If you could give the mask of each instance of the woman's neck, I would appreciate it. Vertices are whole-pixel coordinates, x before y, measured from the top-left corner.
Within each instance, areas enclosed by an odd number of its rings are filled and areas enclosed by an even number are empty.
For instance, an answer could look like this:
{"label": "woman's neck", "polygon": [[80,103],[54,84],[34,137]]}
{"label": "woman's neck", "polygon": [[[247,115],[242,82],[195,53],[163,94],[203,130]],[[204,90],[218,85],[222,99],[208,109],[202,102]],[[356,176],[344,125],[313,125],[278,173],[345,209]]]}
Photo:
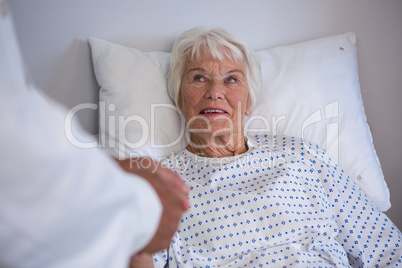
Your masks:
{"label": "woman's neck", "polygon": [[204,139],[198,136],[191,135],[191,140],[188,146],[187,145],[187,150],[197,155],[205,157],[216,158],[228,157],[237,155],[245,153],[248,149],[246,136],[240,135],[236,136],[230,135],[230,137],[216,137],[212,138]]}

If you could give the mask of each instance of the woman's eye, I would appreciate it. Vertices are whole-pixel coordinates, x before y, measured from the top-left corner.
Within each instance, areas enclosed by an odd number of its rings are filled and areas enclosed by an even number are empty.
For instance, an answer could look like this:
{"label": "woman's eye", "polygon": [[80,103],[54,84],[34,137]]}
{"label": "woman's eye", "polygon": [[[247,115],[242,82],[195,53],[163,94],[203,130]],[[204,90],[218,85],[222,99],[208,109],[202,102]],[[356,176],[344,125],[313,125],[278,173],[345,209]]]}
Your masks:
{"label": "woman's eye", "polygon": [[233,77],[229,77],[225,79],[225,82],[228,83],[233,83],[237,82],[237,79]]}
{"label": "woman's eye", "polygon": [[194,81],[201,82],[205,81],[205,78],[201,75],[195,75],[194,77]]}

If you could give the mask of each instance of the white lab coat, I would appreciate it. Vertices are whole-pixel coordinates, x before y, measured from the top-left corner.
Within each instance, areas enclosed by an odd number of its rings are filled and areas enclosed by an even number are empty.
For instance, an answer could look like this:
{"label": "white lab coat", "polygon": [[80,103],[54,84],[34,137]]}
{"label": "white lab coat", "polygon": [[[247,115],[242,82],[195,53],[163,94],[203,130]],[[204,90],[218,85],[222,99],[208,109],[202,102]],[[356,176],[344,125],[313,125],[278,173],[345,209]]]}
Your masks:
{"label": "white lab coat", "polygon": [[[65,120],[66,110],[37,93],[26,81],[21,58],[13,30],[10,12],[7,12],[5,3],[0,0],[0,185],[0,267],[27,267],[31,268],[82,267],[127,267],[130,255],[145,246],[153,236],[159,222],[161,211],[160,201],[151,186],[141,178],[125,173],[100,149],[80,149],[71,144],[65,137]],[[81,139],[89,136],[81,130],[77,134]]]}

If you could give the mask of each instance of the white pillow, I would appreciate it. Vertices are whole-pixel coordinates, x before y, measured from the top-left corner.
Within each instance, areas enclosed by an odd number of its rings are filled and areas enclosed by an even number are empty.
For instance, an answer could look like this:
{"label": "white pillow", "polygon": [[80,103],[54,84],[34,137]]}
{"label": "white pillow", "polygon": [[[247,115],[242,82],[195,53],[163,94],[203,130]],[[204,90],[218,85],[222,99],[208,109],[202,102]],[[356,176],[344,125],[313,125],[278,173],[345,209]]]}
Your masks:
{"label": "white pillow", "polygon": [[[353,32],[256,52],[261,64],[263,83],[262,93],[251,115],[246,122],[246,129],[249,133],[260,132],[282,133],[290,136],[303,137],[326,149],[335,163],[339,163],[382,211],[390,208],[389,190],[384,179],[380,164],[373,145],[370,131],[366,120],[359,86],[355,40]],[[187,145],[184,136],[184,125],[167,93],[166,76],[171,53],[157,52],[146,52],[94,38],[89,38],[96,77],[100,87],[100,143],[112,154],[121,158],[140,155],[157,158],[182,149]],[[151,119],[151,109],[154,104],[165,104],[170,107],[154,107],[154,123]],[[125,126],[124,119],[133,121]],[[120,132],[113,124],[123,127]],[[172,145],[156,148],[155,145]]]}
{"label": "white pillow", "polygon": [[187,146],[183,138],[184,124],[181,124],[181,118],[167,92],[166,77],[170,59],[170,53],[160,52],[143,52],[139,50],[115,44],[96,38],[89,38],[96,79],[101,87],[100,92],[99,119],[100,131],[99,135],[100,145],[105,148],[113,155],[121,159],[136,156],[151,156],[157,158],[168,155],[171,151],[179,151]]}

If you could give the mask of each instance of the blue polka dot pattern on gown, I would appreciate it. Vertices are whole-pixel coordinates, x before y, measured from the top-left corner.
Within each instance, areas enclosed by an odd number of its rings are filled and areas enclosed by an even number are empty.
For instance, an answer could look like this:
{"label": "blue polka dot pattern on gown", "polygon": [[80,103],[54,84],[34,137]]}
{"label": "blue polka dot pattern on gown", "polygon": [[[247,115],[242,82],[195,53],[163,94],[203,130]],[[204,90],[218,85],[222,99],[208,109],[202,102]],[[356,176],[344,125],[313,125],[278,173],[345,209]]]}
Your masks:
{"label": "blue polka dot pattern on gown", "polygon": [[197,156],[185,150],[164,159],[161,163],[179,173],[189,186],[191,207],[184,215],[169,249],[160,252],[154,255],[154,267],[163,267],[169,257],[169,267],[269,267],[332,267],[401,267],[401,233],[385,215],[377,210],[375,206],[355,183],[317,146],[296,138],[281,136],[270,139],[267,134],[248,138],[249,151],[239,156],[226,158],[208,158]]}

